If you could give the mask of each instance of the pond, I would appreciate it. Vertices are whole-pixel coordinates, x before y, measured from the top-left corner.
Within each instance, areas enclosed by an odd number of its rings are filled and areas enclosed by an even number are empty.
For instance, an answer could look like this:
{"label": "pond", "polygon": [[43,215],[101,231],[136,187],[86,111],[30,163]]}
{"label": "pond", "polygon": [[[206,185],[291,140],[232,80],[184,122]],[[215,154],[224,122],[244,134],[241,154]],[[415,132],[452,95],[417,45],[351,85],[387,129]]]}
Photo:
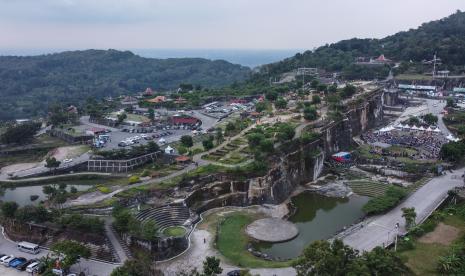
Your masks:
{"label": "pond", "polygon": [[[0,201],[12,201],[16,202],[19,206],[32,205],[38,205],[41,200],[46,200],[46,196],[43,192],[43,186],[57,184],[59,183],[51,183],[49,184],[44,184],[32,186],[26,186],[11,188],[2,188],[0,191]],[[75,187],[79,191],[85,191],[92,187],[93,183],[92,182],[86,183],[86,181],[77,181],[75,182],[71,181],[67,181],[67,185],[66,190],[70,191],[71,187]],[[31,200],[31,196],[36,195],[39,197],[35,200]]]}
{"label": "pond", "polygon": [[292,201],[297,208],[296,213],[288,219],[295,224],[299,230],[299,235],[294,239],[290,241],[279,243],[258,242],[253,245],[255,249],[274,257],[285,259],[290,259],[299,256],[307,245],[316,240],[328,239],[341,230],[345,226],[349,226],[365,215],[364,214],[361,207],[370,199],[367,197],[353,195],[347,198],[332,198],[309,192],[304,192],[292,198]]}

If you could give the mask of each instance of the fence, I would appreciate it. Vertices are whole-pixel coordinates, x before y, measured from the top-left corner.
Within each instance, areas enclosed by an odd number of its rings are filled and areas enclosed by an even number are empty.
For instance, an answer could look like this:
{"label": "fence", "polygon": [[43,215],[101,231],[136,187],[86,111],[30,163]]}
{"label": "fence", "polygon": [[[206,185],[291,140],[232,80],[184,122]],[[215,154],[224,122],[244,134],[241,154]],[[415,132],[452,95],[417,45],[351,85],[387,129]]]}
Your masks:
{"label": "fence", "polygon": [[136,167],[144,164],[150,161],[155,161],[159,159],[163,156],[163,153],[159,151],[159,152],[152,153],[137,157],[132,159],[126,160],[88,160],[87,170],[91,172],[100,172],[121,173],[125,173],[132,170]]}

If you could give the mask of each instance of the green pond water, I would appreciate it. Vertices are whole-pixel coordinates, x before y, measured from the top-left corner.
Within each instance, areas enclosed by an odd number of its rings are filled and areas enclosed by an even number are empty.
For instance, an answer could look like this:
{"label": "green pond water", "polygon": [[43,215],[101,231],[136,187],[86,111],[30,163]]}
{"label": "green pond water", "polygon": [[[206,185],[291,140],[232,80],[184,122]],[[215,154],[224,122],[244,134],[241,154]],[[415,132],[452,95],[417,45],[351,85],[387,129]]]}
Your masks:
{"label": "green pond water", "polygon": [[[49,184],[45,184],[30,186],[26,186],[11,188],[2,188],[0,191],[0,201],[12,201],[16,202],[19,206],[32,205],[37,205],[41,201],[46,199],[46,195],[42,192],[43,186],[55,184],[60,184],[58,183],[51,183]],[[83,180],[79,181],[66,181],[67,186],[65,190],[70,191],[71,187],[75,187],[79,191],[85,191],[89,189],[96,184],[95,180]],[[36,200],[32,201],[31,199],[31,195],[35,195],[39,196]]]}
{"label": "green pond water", "polygon": [[347,198],[334,198],[326,197],[315,193],[305,192],[292,198],[292,201],[297,208],[296,213],[288,219],[295,224],[299,230],[299,235],[291,241],[280,243],[273,243],[259,242],[254,244],[255,249],[274,257],[286,259],[294,258],[300,255],[305,247],[313,241],[327,239],[331,237],[336,233],[343,229],[344,226],[348,226],[355,222],[363,216],[362,206],[370,199],[367,197],[353,195]]}

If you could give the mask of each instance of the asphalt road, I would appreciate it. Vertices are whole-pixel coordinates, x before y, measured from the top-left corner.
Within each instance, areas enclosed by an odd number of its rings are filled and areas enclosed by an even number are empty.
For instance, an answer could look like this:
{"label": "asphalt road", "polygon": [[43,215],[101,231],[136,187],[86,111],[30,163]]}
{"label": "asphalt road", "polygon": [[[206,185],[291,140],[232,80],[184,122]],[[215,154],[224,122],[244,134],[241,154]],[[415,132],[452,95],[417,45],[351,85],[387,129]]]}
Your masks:
{"label": "asphalt road", "polygon": [[[402,217],[402,208],[407,207],[407,208],[414,207],[417,214],[416,222],[421,222],[429,216],[447,196],[447,192],[455,187],[464,185],[462,176],[465,171],[465,167],[452,173],[449,172],[445,175],[434,178],[427,183],[394,209],[384,215],[373,217],[363,222],[363,227],[355,230],[343,237],[343,241],[348,245],[360,251],[369,251],[378,246],[388,245],[394,241],[395,233],[398,231],[401,234],[406,232],[405,225],[405,221]],[[401,225],[397,231],[395,226],[397,222]]]}

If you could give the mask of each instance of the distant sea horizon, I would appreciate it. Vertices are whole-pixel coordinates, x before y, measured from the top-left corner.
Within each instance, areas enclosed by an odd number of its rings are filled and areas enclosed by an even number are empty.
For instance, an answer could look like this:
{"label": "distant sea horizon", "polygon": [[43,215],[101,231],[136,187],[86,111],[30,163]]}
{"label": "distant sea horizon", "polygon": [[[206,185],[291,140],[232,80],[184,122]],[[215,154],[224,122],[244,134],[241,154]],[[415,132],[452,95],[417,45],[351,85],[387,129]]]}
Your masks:
{"label": "distant sea horizon", "polygon": [[[276,62],[295,55],[295,54],[304,51],[301,49],[116,49],[119,50],[128,50],[143,57],[150,58],[166,59],[169,58],[202,58],[212,60],[224,60],[234,64],[238,64],[252,68],[262,65]],[[72,51],[72,49],[0,49],[0,56],[30,56],[57,53],[65,51]]]}

